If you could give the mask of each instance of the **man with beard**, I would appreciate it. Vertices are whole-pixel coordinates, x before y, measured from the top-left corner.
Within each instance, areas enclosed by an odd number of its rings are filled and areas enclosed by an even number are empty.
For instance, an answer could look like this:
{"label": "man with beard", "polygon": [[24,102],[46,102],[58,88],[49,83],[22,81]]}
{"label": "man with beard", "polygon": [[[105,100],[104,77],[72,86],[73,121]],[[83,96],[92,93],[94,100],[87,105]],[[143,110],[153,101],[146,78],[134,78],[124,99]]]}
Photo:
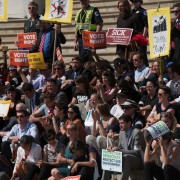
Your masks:
{"label": "man with beard", "polygon": [[[131,7],[129,2],[127,1],[129,0],[119,0],[118,4],[119,14],[117,21],[117,28],[129,28],[133,29],[133,34],[137,34],[135,33],[140,32],[140,26],[141,28],[139,21],[139,20],[136,14],[132,15]],[[126,47],[128,46],[121,45],[117,45],[116,53],[122,58],[126,58],[125,55]]]}

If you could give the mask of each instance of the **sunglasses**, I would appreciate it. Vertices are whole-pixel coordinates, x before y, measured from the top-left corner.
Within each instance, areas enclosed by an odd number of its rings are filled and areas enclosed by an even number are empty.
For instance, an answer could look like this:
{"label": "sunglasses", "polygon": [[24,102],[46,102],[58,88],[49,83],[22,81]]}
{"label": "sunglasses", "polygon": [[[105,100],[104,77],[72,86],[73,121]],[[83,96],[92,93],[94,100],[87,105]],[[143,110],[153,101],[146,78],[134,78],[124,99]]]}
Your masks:
{"label": "sunglasses", "polygon": [[54,68],[54,70],[61,70],[63,68]]}
{"label": "sunglasses", "polygon": [[55,137],[51,137],[46,140],[49,141],[56,139],[55,138]]}
{"label": "sunglasses", "polygon": [[22,115],[20,115],[15,117],[18,119],[19,118],[24,118],[26,116]]}
{"label": "sunglasses", "polygon": [[71,111],[68,111],[69,114],[73,114],[75,112]]}
{"label": "sunglasses", "polygon": [[137,59],[133,59],[133,62],[137,62],[139,60]]}
{"label": "sunglasses", "polygon": [[167,95],[165,93],[158,93],[158,97],[159,96]]}
{"label": "sunglasses", "polygon": [[33,6],[28,7],[29,11],[31,9],[35,9],[37,7]]}

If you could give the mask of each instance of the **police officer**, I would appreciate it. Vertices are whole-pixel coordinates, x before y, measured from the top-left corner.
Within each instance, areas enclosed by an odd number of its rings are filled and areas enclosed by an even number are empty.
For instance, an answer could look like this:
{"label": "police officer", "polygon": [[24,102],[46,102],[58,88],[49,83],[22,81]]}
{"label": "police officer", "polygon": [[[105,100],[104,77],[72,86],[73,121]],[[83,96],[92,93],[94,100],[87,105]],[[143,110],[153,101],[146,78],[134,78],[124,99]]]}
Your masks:
{"label": "police officer", "polygon": [[96,7],[90,6],[89,1],[90,0],[80,0],[82,8],[77,13],[75,19],[76,26],[75,37],[74,46],[74,50],[77,51],[79,50],[79,54],[84,61],[85,62],[86,62],[91,59],[90,58],[89,54],[89,50],[84,48],[83,46],[82,33],[83,30],[93,31],[97,31],[97,32],[102,30],[103,22],[102,18],[99,11]]}
{"label": "police officer", "polygon": [[[145,9],[141,6],[143,2],[143,0],[131,0],[132,3],[134,7],[132,11],[132,13],[137,15],[139,19],[140,25],[140,30],[142,31],[140,31],[144,37],[146,37],[148,33],[148,25],[147,16],[146,9]],[[144,47],[140,47],[140,51],[144,54],[145,58],[145,62],[146,66],[148,66],[147,53],[147,46],[142,46]]]}
{"label": "police officer", "polygon": [[24,31],[25,33],[30,32],[36,32],[37,34],[38,35],[40,31],[40,22],[39,24],[40,20],[39,19],[40,17],[38,13],[38,4],[36,2],[32,1],[31,1],[28,6],[28,10],[30,15],[30,18],[29,19],[25,21],[24,26]]}

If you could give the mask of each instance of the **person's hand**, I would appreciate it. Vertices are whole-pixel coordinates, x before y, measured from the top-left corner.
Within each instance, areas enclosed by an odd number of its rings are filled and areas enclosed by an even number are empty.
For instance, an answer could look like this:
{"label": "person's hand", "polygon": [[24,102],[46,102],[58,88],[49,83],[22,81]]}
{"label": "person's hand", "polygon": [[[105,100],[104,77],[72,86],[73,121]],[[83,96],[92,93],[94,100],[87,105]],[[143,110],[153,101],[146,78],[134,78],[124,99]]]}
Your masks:
{"label": "person's hand", "polygon": [[40,169],[45,163],[45,162],[41,160],[40,160],[35,163],[37,167],[38,166]]}
{"label": "person's hand", "polygon": [[149,135],[145,137],[145,141],[147,146],[151,146],[153,140],[151,135]]}
{"label": "person's hand", "polygon": [[74,42],[74,50],[77,51],[79,50],[79,47],[77,42]]}
{"label": "person's hand", "polygon": [[97,81],[96,85],[96,89],[99,90],[103,89],[103,84],[99,81]]}
{"label": "person's hand", "polygon": [[92,54],[93,56],[98,55],[96,53],[96,49],[91,49]]}
{"label": "person's hand", "polygon": [[106,150],[111,151],[112,151],[112,148],[114,147],[110,146],[106,148]]}
{"label": "person's hand", "polygon": [[23,74],[22,69],[22,67],[18,66],[17,68],[17,72],[20,74]]}
{"label": "person's hand", "polygon": [[112,147],[112,151],[117,151],[118,149],[118,147],[114,146],[116,147]]}
{"label": "person's hand", "polygon": [[10,84],[9,80],[8,82],[7,80],[5,83],[5,86],[9,86]]}
{"label": "person's hand", "polygon": [[77,161],[73,166],[71,170],[71,174],[72,173],[78,172],[77,171],[79,165]]}
{"label": "person's hand", "polygon": [[17,178],[17,173],[13,173],[13,174],[10,180],[15,180],[16,176]]}
{"label": "person's hand", "polygon": [[161,136],[159,137],[158,138],[159,146],[161,147],[165,147],[167,142],[167,140],[164,140],[162,136]]}
{"label": "person's hand", "polygon": [[99,120],[100,120],[100,115],[97,110],[93,110],[92,113],[92,117],[95,122]]}

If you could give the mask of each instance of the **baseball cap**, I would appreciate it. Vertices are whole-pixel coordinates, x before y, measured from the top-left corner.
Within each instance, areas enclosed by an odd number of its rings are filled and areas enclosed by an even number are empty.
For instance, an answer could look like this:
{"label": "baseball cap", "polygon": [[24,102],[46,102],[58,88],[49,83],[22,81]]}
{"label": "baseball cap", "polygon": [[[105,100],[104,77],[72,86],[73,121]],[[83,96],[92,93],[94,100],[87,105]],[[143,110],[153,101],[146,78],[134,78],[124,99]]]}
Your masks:
{"label": "baseball cap", "polygon": [[121,66],[121,65],[126,63],[126,61],[125,60],[120,58],[116,58],[114,61],[114,67]]}
{"label": "baseball cap", "polygon": [[139,108],[138,104],[134,101],[130,99],[128,99],[122,104],[120,105],[123,107],[134,107],[138,109],[139,109]]}
{"label": "baseball cap", "polygon": [[116,97],[122,96],[127,97],[129,96],[129,92],[125,89],[121,89],[121,91],[120,89],[116,95]]}

